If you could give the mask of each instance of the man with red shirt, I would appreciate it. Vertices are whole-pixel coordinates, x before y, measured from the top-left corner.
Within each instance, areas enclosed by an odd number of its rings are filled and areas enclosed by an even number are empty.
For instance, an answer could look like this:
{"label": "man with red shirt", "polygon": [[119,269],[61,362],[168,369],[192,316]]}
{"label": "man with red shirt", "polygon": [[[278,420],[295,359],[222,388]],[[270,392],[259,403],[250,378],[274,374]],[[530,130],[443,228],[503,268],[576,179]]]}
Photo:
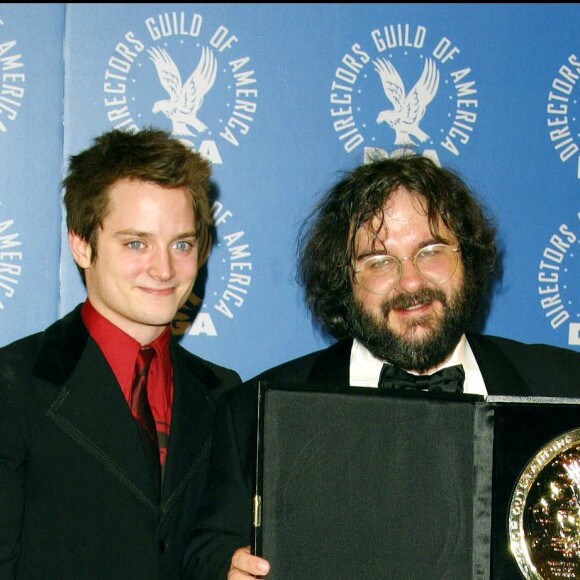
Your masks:
{"label": "man with red shirt", "polygon": [[[97,137],[91,147],[70,159],[69,173],[64,180],[68,235],[72,254],[85,279],[87,300],[44,331],[0,348],[0,579],[176,580],[183,551],[205,481],[216,397],[241,380],[235,371],[210,363],[185,350],[171,337],[170,324],[192,291],[204,249],[210,218],[208,198],[210,163],[165,132],[148,128],[134,133],[114,130]],[[141,411],[134,409],[132,389],[138,355],[144,346],[152,356],[146,379],[145,403],[153,417],[149,436],[141,423]]]}

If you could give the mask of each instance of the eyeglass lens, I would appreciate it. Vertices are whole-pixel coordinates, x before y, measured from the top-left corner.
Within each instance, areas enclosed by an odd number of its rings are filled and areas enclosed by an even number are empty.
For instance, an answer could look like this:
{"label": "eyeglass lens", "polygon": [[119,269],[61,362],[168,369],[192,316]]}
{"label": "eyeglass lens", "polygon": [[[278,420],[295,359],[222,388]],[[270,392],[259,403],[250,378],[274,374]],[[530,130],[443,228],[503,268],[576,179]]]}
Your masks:
{"label": "eyeglass lens", "polygon": [[[369,291],[382,293],[387,291],[397,284],[400,278],[402,269],[402,262],[411,258],[399,259],[390,255],[374,255],[362,261],[356,270],[356,275],[358,283]],[[418,274],[427,281],[434,283],[442,283],[449,279],[455,273],[458,259],[456,250],[447,244],[433,244],[420,249],[412,260]]]}

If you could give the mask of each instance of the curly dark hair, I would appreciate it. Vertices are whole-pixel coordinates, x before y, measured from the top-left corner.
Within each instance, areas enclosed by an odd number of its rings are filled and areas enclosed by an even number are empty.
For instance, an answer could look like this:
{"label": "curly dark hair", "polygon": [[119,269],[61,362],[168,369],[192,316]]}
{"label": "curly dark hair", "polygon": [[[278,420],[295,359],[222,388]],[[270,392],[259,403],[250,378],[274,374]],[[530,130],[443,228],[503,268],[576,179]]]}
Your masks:
{"label": "curly dark hair", "polygon": [[391,193],[401,186],[424,199],[431,231],[436,236],[440,221],[457,236],[461,250],[460,254],[468,283],[480,291],[474,303],[474,312],[479,305],[497,264],[496,228],[481,203],[456,171],[441,167],[427,157],[412,152],[397,157],[375,160],[359,166],[347,173],[327,191],[300,229],[298,239],[298,281],[303,287],[307,306],[326,331],[338,338],[350,336],[347,313],[352,297],[351,277],[355,254],[355,236],[360,227],[378,216],[384,226],[383,208]]}

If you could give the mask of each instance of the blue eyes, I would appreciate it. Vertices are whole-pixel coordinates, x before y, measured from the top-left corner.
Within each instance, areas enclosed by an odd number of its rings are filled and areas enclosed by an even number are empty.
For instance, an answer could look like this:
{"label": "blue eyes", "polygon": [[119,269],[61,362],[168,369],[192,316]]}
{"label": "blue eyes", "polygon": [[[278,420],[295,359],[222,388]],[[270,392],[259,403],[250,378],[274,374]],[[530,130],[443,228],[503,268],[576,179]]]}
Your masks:
{"label": "blue eyes", "polygon": [[[181,240],[176,242],[172,246],[172,248],[178,251],[182,252],[186,252],[194,248],[195,244],[191,242]],[[139,240],[132,240],[126,243],[126,245],[129,249],[133,250],[137,250],[142,249],[146,247],[145,243]]]}

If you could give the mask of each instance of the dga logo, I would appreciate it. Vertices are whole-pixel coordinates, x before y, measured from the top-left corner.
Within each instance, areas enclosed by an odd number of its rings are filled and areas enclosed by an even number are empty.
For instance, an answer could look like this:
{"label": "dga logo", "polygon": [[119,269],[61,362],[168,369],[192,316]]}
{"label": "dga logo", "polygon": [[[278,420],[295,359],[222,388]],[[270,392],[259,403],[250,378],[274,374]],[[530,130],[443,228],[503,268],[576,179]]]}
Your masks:
{"label": "dga logo", "polygon": [[22,268],[21,264],[23,256],[20,248],[21,244],[18,232],[14,231],[14,221],[11,219],[0,220],[0,311],[6,308],[5,300],[13,297],[15,293],[15,289],[18,283]]}
{"label": "dga logo", "polygon": [[116,45],[104,75],[104,102],[109,120],[115,128],[134,129],[145,125],[164,126],[175,136],[210,160],[215,165],[222,164],[225,150],[238,147],[249,132],[257,109],[257,82],[250,57],[240,51],[238,37],[223,24],[215,25],[206,23],[201,14],[182,12],[160,13],[145,19],[137,30],[127,32],[123,40]]}
{"label": "dga logo", "polygon": [[437,148],[442,148],[458,156],[471,138],[477,119],[478,98],[476,84],[470,67],[461,64],[460,49],[447,37],[431,38],[426,27],[407,24],[390,24],[371,31],[367,38],[353,44],[336,69],[330,92],[330,112],[334,129],[345,150],[350,153],[362,147],[366,151],[386,148],[391,152],[410,148],[423,150],[424,154],[437,158]]}
{"label": "dga logo", "polygon": [[24,95],[24,86],[26,78],[23,68],[22,56],[18,53],[16,41],[11,39],[3,39],[2,30],[4,23],[0,18],[0,69],[1,73],[0,96],[0,132],[6,133],[8,124],[17,118],[22,102]]}
{"label": "dga logo", "polygon": [[538,278],[539,283],[538,290],[540,298],[540,305],[553,330],[563,329],[567,331],[567,345],[580,346],[580,299],[578,281],[580,277],[580,212],[578,212],[574,226],[571,227],[564,223],[559,226],[558,231],[551,236],[549,242],[544,249],[539,265]]}
{"label": "dga logo", "polygon": [[[212,280],[198,280],[194,289],[186,303],[177,314],[173,324],[173,333],[179,336],[183,334],[213,336],[218,336],[216,320],[233,319],[237,310],[242,307],[248,294],[252,278],[252,267],[250,245],[246,242],[245,231],[231,227],[232,212],[216,201],[212,206],[212,214],[214,225],[225,231],[218,238],[215,250],[216,255],[209,266],[213,281],[219,280],[219,288],[214,290]],[[205,263],[211,250],[212,236],[208,235],[205,239],[200,241],[200,269]],[[199,288],[200,282],[205,291],[209,291],[210,298],[202,302]]]}
{"label": "dga logo", "polygon": [[550,140],[561,161],[566,162],[572,160],[576,162],[576,176],[580,180],[580,160],[578,140],[578,127],[574,128],[571,124],[577,124],[578,116],[578,96],[572,96],[575,90],[580,77],[580,59],[573,54],[568,57],[567,62],[559,68],[557,76],[553,79],[548,96],[547,111],[548,115],[547,122]]}
{"label": "dga logo", "polygon": [[[126,33],[123,40],[116,45],[104,75],[104,102],[109,120],[116,129],[135,129],[148,125],[167,128],[173,135],[216,165],[222,164],[226,152],[238,147],[250,131],[257,108],[258,91],[256,77],[250,57],[240,51],[238,37],[224,25],[207,23],[201,14],[174,11],[147,18],[137,28]],[[179,334],[218,336],[217,318],[233,319],[236,311],[243,305],[251,282],[251,253],[243,230],[231,226],[234,215],[220,203],[215,202],[212,211],[219,241],[214,248],[207,279],[201,279],[174,321],[173,332]],[[211,234],[203,243],[205,248],[200,257],[200,267],[205,264],[213,238]],[[207,294],[205,299],[200,298],[202,285]],[[217,281],[220,289],[213,288]]]}

